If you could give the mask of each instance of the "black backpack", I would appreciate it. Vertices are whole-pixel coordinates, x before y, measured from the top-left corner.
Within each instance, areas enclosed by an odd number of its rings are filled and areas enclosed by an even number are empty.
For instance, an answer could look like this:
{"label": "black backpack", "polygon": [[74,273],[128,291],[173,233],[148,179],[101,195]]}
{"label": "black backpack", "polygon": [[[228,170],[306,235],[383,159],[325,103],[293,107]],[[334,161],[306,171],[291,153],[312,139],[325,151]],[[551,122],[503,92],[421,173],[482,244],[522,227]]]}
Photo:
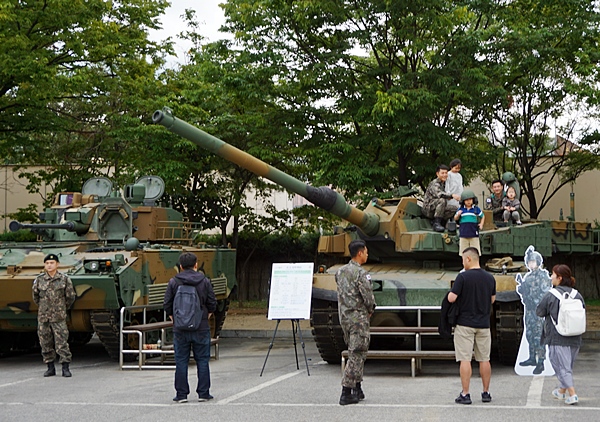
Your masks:
{"label": "black backpack", "polygon": [[173,306],[174,328],[183,331],[195,331],[199,329],[203,317],[203,313],[197,291],[196,287],[191,285],[181,284],[178,288],[174,299]]}

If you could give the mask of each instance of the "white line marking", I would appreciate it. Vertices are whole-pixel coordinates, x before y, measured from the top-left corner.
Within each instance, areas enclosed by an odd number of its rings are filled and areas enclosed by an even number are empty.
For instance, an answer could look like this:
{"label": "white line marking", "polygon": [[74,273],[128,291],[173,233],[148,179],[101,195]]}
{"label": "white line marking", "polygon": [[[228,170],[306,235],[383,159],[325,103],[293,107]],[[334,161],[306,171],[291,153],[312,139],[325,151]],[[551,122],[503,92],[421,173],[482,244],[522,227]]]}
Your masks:
{"label": "white line marking", "polygon": [[299,374],[304,372],[299,370],[298,371],[286,374],[272,380],[264,383],[257,386],[244,391],[219,401],[215,404],[221,405],[228,404],[233,401],[258,391],[272,385]]}
{"label": "white line marking", "polygon": [[527,396],[527,401],[525,407],[537,407],[541,406],[542,394],[545,376],[533,376],[531,382],[529,390]]}
{"label": "white line marking", "polygon": [[38,378],[29,378],[27,379],[26,379],[9,383],[5,384],[1,384],[0,387],[1,388],[11,386],[22,383],[37,379]]}

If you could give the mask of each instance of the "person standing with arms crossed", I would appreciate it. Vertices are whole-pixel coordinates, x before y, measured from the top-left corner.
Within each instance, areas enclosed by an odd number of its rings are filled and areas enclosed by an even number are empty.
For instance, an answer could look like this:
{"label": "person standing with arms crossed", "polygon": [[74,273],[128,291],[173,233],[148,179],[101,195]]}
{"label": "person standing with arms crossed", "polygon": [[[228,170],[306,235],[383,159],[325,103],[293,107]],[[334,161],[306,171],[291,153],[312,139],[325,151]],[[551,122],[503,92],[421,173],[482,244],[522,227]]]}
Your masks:
{"label": "person standing with arms crossed", "polygon": [[62,377],[72,377],[69,366],[72,356],[68,343],[69,331],[67,325],[67,311],[73,304],[76,298],[76,294],[72,282],[68,276],[58,271],[59,259],[56,254],[48,254],[44,259],[44,273],[40,275],[34,280],[32,288],[33,300],[38,306],[38,335],[42,351],[43,360],[47,365],[47,370],[43,376],[47,377],[56,375],[55,364],[56,355],[58,354],[62,368]]}
{"label": "person standing with arms crossed", "polygon": [[360,400],[364,400],[365,396],[361,387],[364,364],[370,343],[370,318],[376,307],[370,275],[360,266],[368,260],[368,250],[364,240],[353,240],[348,246],[351,257],[349,263],[340,268],[335,275],[337,285],[339,317],[345,341],[348,346],[348,362],[345,368],[342,380],[342,392],[339,403],[341,405],[355,404]]}
{"label": "person standing with arms crossed", "polygon": [[465,271],[458,274],[448,298],[449,303],[457,302],[458,312],[457,324],[454,331],[454,342],[457,362],[460,362],[460,374],[462,390],[455,402],[461,404],[471,404],[470,389],[470,381],[472,373],[471,361],[474,352],[475,358],[479,363],[479,370],[483,385],[482,402],[491,402],[492,398],[489,392],[489,388],[491,377],[490,352],[491,346],[490,318],[491,306],[495,301],[496,293],[496,285],[494,277],[481,268],[479,262],[479,255],[477,249],[470,247],[463,251],[462,258]]}
{"label": "person standing with arms crossed", "polygon": [[216,308],[217,301],[210,281],[201,271],[197,271],[198,267],[197,258],[193,253],[183,252],[179,259],[179,265],[181,272],[171,279],[168,284],[164,299],[164,310],[171,320],[174,320],[174,314],[179,315],[176,303],[178,302],[176,297],[178,289],[185,285],[195,287],[200,305],[199,312],[202,313],[198,326],[188,330],[177,327],[177,319],[175,319],[173,329],[174,341],[173,339],[176,366],[174,383],[176,394],[172,401],[179,403],[187,403],[187,397],[190,392],[188,381],[188,364],[190,357],[190,350],[193,350],[194,358],[196,362],[198,382],[196,391],[198,395],[198,401],[202,402],[214,399],[209,393],[210,385],[210,372],[209,367],[211,334],[208,320]]}

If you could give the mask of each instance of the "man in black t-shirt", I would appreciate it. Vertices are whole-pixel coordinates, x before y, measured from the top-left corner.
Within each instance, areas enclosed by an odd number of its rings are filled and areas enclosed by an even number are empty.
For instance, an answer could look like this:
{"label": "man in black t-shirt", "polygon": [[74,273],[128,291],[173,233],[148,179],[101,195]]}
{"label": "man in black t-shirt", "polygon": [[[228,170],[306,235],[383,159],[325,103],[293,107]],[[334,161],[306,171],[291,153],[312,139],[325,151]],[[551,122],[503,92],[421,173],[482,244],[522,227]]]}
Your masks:
{"label": "man in black t-shirt", "polygon": [[454,331],[454,340],[456,359],[460,364],[460,374],[462,386],[462,391],[454,402],[462,404],[472,404],[469,390],[472,371],[471,364],[473,353],[478,364],[483,386],[482,402],[491,402],[489,387],[491,376],[490,354],[491,344],[490,319],[491,307],[495,300],[496,290],[496,283],[492,275],[480,268],[478,251],[471,246],[463,251],[462,260],[465,271],[458,274],[451,291],[448,295],[448,302],[457,302],[458,312],[457,324]]}

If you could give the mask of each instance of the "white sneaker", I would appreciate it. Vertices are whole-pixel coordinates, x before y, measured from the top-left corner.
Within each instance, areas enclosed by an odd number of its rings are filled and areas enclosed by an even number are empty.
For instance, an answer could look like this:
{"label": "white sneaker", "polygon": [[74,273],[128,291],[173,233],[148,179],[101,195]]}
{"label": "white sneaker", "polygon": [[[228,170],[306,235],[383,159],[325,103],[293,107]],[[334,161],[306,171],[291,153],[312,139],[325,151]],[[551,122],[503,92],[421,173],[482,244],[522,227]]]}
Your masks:
{"label": "white sneaker", "polygon": [[572,405],[577,404],[578,402],[578,396],[576,395],[574,395],[569,397],[565,400],[565,404]]}
{"label": "white sneaker", "polygon": [[552,391],[552,396],[557,399],[564,400],[566,399],[566,393],[561,393],[560,394],[559,389],[556,389]]}

